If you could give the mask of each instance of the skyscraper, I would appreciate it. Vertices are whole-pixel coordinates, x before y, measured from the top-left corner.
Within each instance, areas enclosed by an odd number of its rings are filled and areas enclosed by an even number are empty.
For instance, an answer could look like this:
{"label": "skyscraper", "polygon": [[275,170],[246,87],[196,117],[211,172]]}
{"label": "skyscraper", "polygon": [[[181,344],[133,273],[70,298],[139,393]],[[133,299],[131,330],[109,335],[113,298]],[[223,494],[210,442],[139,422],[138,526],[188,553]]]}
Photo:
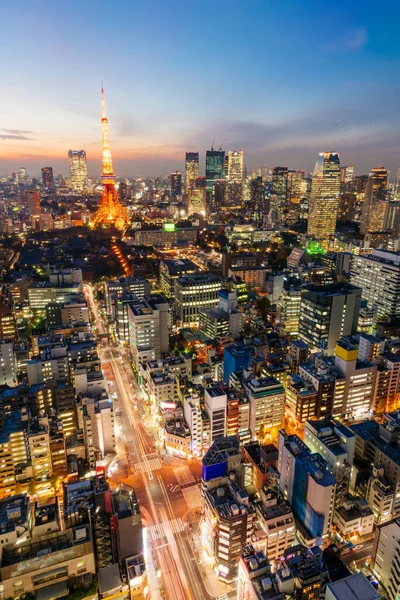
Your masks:
{"label": "skyscraper", "polygon": [[53,189],[54,187],[54,180],[53,171],[52,167],[44,167],[41,169],[42,179],[42,184],[45,189]]}
{"label": "skyscraper", "polygon": [[206,196],[207,192],[206,187],[206,179],[203,177],[199,177],[188,187],[188,215],[195,214],[201,214],[205,215],[206,211]]}
{"label": "skyscraper", "polygon": [[69,162],[70,180],[72,188],[77,191],[82,191],[86,187],[87,177],[87,165],[86,150],[69,150],[68,154]]}
{"label": "skyscraper", "polygon": [[27,191],[26,193],[28,212],[30,216],[37,216],[39,215],[41,211],[40,206],[40,197],[38,192],[34,191]]}
{"label": "skyscraper", "polygon": [[265,209],[264,192],[264,184],[261,176],[251,180],[250,186],[250,207],[252,212],[253,218],[260,220],[263,218],[266,211]]}
{"label": "skyscraper", "polygon": [[182,195],[182,175],[180,171],[174,171],[176,172],[170,174],[170,183],[171,195],[175,198]]}
{"label": "skyscraper", "polygon": [[187,193],[189,188],[189,187],[199,176],[199,152],[187,152],[185,160],[185,187]]}
{"label": "skyscraper", "polygon": [[368,180],[365,192],[361,218],[360,233],[375,232],[380,232],[385,230],[388,207],[387,193],[388,189],[388,171],[381,165],[371,170]]}
{"label": "skyscraper", "polygon": [[228,181],[234,183],[243,184],[244,154],[242,150],[236,151],[229,151],[228,160]]}
{"label": "skyscraper", "polygon": [[212,147],[211,150],[207,150],[206,155],[206,172],[207,188],[210,189],[213,187],[213,182],[217,179],[222,179],[224,176],[225,152],[221,148],[218,150],[214,150]]}
{"label": "skyscraper", "polygon": [[243,179],[244,157],[243,150],[237,151],[229,151],[228,157],[227,174],[228,183],[227,190],[227,204],[231,207],[240,208],[243,200]]}
{"label": "skyscraper", "polygon": [[327,238],[335,233],[340,191],[340,179],[341,175],[340,164],[340,158],[338,152],[319,152],[313,175],[309,207],[308,224],[308,229],[307,234],[311,237],[325,241]]}

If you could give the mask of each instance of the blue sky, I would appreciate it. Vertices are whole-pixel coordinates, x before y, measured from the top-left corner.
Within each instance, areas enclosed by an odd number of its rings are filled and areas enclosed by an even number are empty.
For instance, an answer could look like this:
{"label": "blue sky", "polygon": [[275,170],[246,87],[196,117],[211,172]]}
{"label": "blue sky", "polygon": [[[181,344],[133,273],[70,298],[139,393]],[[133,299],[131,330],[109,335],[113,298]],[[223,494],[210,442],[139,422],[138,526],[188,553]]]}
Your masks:
{"label": "blue sky", "polygon": [[215,1],[147,0],[78,0],[20,0],[17,11],[14,0],[2,0],[2,54],[0,120],[0,173],[7,173],[23,164],[34,175],[45,164],[67,173],[67,149],[87,149],[90,174],[100,173],[100,78],[104,79],[112,149],[117,174],[162,174],[183,167],[184,150],[199,150],[203,155],[215,137],[215,146],[223,144],[226,149],[243,148],[248,167],[284,165],[311,170],[319,150],[338,150],[343,163],[354,164],[360,174],[381,163],[395,172],[400,164],[400,81],[399,74],[400,52],[398,27],[400,8],[396,2],[336,2],[280,0]]}

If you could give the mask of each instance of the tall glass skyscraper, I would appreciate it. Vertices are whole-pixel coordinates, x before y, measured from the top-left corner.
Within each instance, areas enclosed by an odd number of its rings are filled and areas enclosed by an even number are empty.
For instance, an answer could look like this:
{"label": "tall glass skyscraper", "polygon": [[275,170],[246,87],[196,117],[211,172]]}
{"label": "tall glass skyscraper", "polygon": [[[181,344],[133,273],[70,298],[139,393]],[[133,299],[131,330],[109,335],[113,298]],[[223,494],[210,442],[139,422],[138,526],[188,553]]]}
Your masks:
{"label": "tall glass skyscraper", "polygon": [[213,185],[213,181],[217,179],[222,179],[224,176],[225,152],[221,149],[215,151],[212,147],[211,150],[207,150],[206,155],[206,172],[207,188],[211,189]]}
{"label": "tall glass skyscraper", "polygon": [[319,152],[313,175],[309,207],[307,234],[311,237],[325,241],[327,238],[335,233],[340,191],[341,172],[340,165],[340,158],[338,152]]}
{"label": "tall glass skyscraper", "polygon": [[68,155],[69,160],[70,182],[72,188],[77,191],[82,191],[87,185],[87,159],[85,150],[69,150]]}
{"label": "tall glass skyscraper", "polygon": [[389,173],[382,165],[377,168],[373,168],[370,173],[368,179],[364,197],[360,227],[360,232],[364,234],[368,232],[381,232],[385,231],[389,204],[387,196],[388,190],[388,183]]}
{"label": "tall glass skyscraper", "polygon": [[186,152],[185,165],[185,183],[186,193],[187,193],[190,185],[192,185],[199,176],[199,152]]}

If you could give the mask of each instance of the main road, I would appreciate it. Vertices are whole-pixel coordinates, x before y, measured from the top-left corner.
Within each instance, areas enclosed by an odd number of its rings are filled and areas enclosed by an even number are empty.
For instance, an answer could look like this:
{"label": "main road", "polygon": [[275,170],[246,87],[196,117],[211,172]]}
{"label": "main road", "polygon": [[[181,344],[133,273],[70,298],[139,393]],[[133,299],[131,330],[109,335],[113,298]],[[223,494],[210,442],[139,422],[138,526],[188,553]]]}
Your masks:
{"label": "main road", "polygon": [[[117,444],[117,469],[109,478],[112,487],[123,483],[134,487],[146,528],[147,548],[147,565],[156,565],[156,573],[149,568],[149,582],[152,598],[160,598],[164,592],[170,600],[202,600],[213,597],[207,588],[205,574],[199,562],[199,549],[194,547],[192,528],[197,526],[200,503],[200,465],[195,462],[189,463],[177,458],[167,457],[157,444],[157,433],[152,424],[147,405],[143,400],[127,354],[121,349],[106,344],[99,348],[100,361],[108,383],[110,393],[116,394],[115,404]],[[100,334],[104,333],[104,327],[90,286],[85,286],[85,292],[95,320],[93,324]],[[161,577],[163,586],[158,585]]]}

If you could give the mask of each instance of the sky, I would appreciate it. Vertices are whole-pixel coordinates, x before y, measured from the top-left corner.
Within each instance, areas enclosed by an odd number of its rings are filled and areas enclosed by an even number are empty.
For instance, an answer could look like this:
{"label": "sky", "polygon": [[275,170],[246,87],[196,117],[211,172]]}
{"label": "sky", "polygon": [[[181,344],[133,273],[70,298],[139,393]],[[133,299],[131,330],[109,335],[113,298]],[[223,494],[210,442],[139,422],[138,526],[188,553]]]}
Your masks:
{"label": "sky", "polygon": [[41,166],[53,166],[55,173],[68,174],[67,150],[86,149],[89,175],[101,174],[100,81],[104,80],[111,146],[116,175],[163,175],[184,167],[184,151],[200,151],[203,166],[205,152],[210,146],[244,150],[248,170],[264,165],[313,170],[317,153],[326,150],[339,151],[342,164],[353,164],[357,174],[366,173],[373,167],[383,163],[394,175],[400,165],[400,55],[399,32],[400,6],[397,2],[298,0],[90,0],[1,0],[0,174],[9,173],[24,165],[32,176],[39,174]]}

